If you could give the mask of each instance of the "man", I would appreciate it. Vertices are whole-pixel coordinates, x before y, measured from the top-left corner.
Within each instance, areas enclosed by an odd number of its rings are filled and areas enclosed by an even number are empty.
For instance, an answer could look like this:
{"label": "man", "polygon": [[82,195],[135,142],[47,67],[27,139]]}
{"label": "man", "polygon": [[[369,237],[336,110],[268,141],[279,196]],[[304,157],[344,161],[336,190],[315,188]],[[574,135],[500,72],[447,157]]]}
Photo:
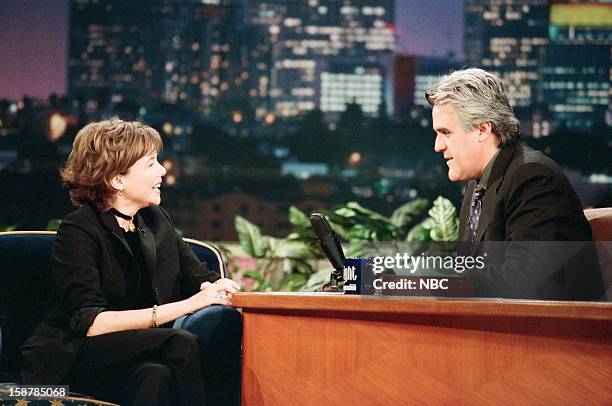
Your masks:
{"label": "man", "polygon": [[[466,242],[472,255],[491,253],[486,269],[474,272],[477,295],[525,298],[566,299],[600,299],[603,294],[603,283],[592,244],[575,242],[592,240],[591,229],[583,213],[581,202],[563,172],[551,159],[519,142],[519,124],[508,101],[502,82],[498,77],[483,70],[475,68],[457,71],[443,78],[425,93],[432,108],[433,128],[436,134],[434,150],[444,155],[450,181],[469,181],[460,216],[459,239]],[[574,241],[571,243],[549,243],[552,241]],[[505,241],[490,245],[489,241]],[[503,253],[499,256],[500,245]]]}

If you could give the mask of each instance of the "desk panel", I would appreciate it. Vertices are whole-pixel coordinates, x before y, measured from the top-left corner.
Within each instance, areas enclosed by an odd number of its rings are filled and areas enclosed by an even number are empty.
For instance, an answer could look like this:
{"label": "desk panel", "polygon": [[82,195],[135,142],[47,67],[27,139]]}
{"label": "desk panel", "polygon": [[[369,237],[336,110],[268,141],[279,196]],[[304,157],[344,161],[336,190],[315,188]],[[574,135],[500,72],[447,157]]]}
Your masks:
{"label": "desk panel", "polygon": [[540,302],[509,300],[459,300],[366,298],[333,294],[265,293],[241,293],[234,296],[234,306],[242,308],[244,317],[243,366],[243,402],[248,405],[313,404],[389,405],[394,404],[574,404],[579,403],[612,404],[612,305],[604,303]]}

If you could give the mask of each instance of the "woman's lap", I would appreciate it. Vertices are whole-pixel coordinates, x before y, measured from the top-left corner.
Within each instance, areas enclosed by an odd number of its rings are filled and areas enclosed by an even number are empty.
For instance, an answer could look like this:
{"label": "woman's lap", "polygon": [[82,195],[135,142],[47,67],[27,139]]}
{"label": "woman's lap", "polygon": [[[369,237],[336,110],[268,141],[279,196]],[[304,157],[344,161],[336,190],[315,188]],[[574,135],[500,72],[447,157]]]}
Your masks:
{"label": "woman's lap", "polygon": [[199,356],[196,338],[193,334],[181,330],[162,328],[160,329],[144,329],[120,331],[86,338],[68,378],[68,383],[72,390],[87,393],[103,399],[125,403],[133,394],[139,381],[145,382],[153,377],[146,377],[151,372],[154,376],[159,368],[148,368],[155,365],[171,367],[171,369],[184,368],[193,370],[181,376],[181,380],[187,380],[180,386],[201,384],[200,366],[192,360]]}
{"label": "woman's lap", "polygon": [[69,378],[70,385],[76,385],[75,389],[99,396],[101,394],[92,392],[92,388],[109,387],[108,393],[113,394],[120,385],[130,381],[135,368],[143,362],[157,362],[167,365],[168,359],[192,357],[184,348],[186,343],[197,342],[201,364],[202,380],[206,389],[207,405],[239,405],[240,399],[242,317],[236,309],[225,306],[209,306],[175,322],[173,328],[143,329],[122,331],[87,338],[80,351]]}
{"label": "woman's lap", "polygon": [[157,358],[161,348],[171,345],[174,340],[183,342],[197,339],[190,333],[174,329],[160,328],[162,329],[142,329],[114,332],[86,338],[73,365],[73,369],[96,371],[111,366],[120,365],[138,360],[152,360]]}

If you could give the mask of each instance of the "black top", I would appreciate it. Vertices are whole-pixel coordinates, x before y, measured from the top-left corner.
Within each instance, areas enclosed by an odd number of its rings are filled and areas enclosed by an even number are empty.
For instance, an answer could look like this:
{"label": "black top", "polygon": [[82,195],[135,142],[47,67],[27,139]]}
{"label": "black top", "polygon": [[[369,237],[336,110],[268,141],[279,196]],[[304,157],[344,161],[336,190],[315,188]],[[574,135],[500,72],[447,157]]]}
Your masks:
{"label": "black top", "polygon": [[156,304],[153,292],[152,281],[150,275],[146,270],[146,265],[142,251],[140,236],[140,230],[131,231],[123,231],[135,260],[135,266],[127,268],[125,274],[127,298],[133,298],[132,305],[132,309],[140,309],[150,307]]}
{"label": "black top", "polygon": [[[178,235],[167,213],[158,206],[151,206],[140,210],[134,217],[137,241],[130,242],[112,212],[99,213],[90,205],[85,205],[64,218],[56,234],[52,256],[56,293],[45,320],[38,326],[23,346],[23,358],[22,379],[25,384],[60,384],[70,370],[88,331],[96,316],[105,310],[116,311],[134,309],[134,296],[130,296],[134,285],[126,282],[126,275],[135,276],[129,271],[139,270],[143,282],[149,276],[148,286],[152,286],[154,302],[161,304],[182,300],[198,292],[200,284],[206,281],[212,282],[218,279],[219,275],[198,259],[191,248]],[[140,289],[137,301],[152,304],[149,289]]]}

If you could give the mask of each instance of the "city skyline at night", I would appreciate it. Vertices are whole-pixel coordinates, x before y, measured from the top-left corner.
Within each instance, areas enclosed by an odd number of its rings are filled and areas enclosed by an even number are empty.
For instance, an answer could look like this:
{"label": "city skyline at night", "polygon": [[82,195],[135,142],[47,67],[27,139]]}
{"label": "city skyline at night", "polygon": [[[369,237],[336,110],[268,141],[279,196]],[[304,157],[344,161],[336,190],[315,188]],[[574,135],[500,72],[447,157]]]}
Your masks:
{"label": "city skyline at night", "polygon": [[[69,19],[69,0],[50,0],[43,2],[32,0],[0,0],[0,24],[3,28],[0,38],[0,54],[4,55],[0,62],[0,75],[3,85],[0,89],[0,98],[19,99],[25,95],[46,98],[50,93],[64,94],[67,90],[68,29]],[[461,0],[436,0],[432,1],[410,0],[402,0],[395,3],[395,26],[397,38],[396,53],[401,54],[432,56],[444,56],[450,53],[461,58],[463,54],[463,5]]]}
{"label": "city skyline at night", "polygon": [[[388,214],[393,206],[418,196],[433,199],[440,195],[460,203],[461,187],[446,180],[446,164],[433,150],[431,109],[422,95],[441,75],[470,66],[483,67],[503,79],[524,139],[573,172],[572,176],[585,184],[579,192],[586,205],[609,204],[612,181],[609,96],[610,48],[612,44],[611,4],[534,0],[303,0],[54,0],[46,2],[0,0],[0,53],[0,170],[10,187],[29,190],[27,179],[46,173],[49,193],[63,197],[56,170],[69,152],[74,135],[87,123],[111,116],[143,121],[160,131],[166,145],[160,159],[168,171],[166,186],[173,196],[171,210],[192,236],[209,226],[214,238],[230,238],[231,229],[232,213],[218,214],[220,218],[192,229],[189,217],[200,208],[233,203],[243,213],[242,201],[267,206],[256,199],[271,199],[271,212],[282,213],[298,200],[308,199],[312,209],[354,199]],[[29,220],[33,226],[66,209],[59,197],[54,207]],[[16,199],[5,224],[11,224],[27,217]],[[271,216],[266,220],[279,234],[287,223]]]}

